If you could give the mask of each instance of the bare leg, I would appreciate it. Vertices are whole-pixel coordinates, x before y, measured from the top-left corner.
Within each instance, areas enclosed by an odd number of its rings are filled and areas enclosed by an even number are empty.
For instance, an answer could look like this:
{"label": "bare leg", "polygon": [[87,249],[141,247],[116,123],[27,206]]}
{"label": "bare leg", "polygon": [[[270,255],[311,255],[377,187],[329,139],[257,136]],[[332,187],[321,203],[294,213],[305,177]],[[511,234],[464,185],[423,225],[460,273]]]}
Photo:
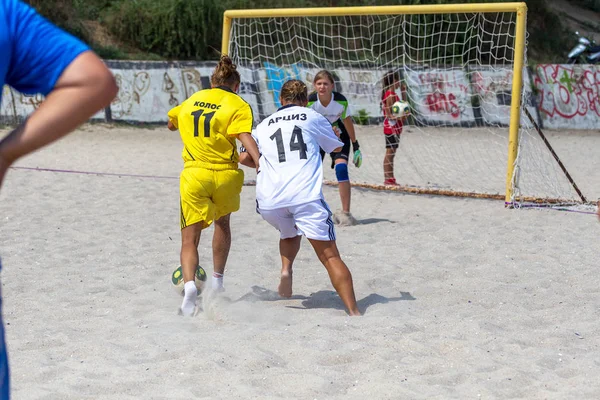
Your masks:
{"label": "bare leg", "polygon": [[300,248],[302,236],[297,236],[293,238],[280,239],[279,245],[282,264],[280,283],[278,288],[278,292],[281,297],[291,297],[292,293],[292,276],[293,272],[292,267],[296,256]]}
{"label": "bare leg", "polygon": [[230,214],[228,214],[215,221],[215,225],[212,244],[213,254],[213,269],[214,273],[213,276],[217,275],[221,277],[223,276],[231,245]]}
{"label": "bare leg", "polygon": [[[338,182],[339,193],[343,212],[348,213],[350,212],[351,198],[351,184],[349,180],[345,182]],[[336,165],[342,163],[347,164],[346,160],[338,159],[334,161]]]}
{"label": "bare leg", "polygon": [[346,265],[341,258],[335,241],[321,241],[309,239],[318,257],[327,270],[331,281],[338,294],[342,300],[351,316],[360,316],[361,314],[357,306],[353,285],[352,276]]}
{"label": "bare leg", "polygon": [[394,159],[396,151],[396,149],[392,148],[386,148],[386,151],[383,164],[384,175],[384,179],[387,180],[394,179]]}
{"label": "bare leg", "polygon": [[194,281],[196,269],[199,263],[198,247],[202,230],[205,223],[201,222],[199,223],[193,224],[186,227],[181,230],[182,246],[181,245],[180,260],[183,274],[184,282]]}

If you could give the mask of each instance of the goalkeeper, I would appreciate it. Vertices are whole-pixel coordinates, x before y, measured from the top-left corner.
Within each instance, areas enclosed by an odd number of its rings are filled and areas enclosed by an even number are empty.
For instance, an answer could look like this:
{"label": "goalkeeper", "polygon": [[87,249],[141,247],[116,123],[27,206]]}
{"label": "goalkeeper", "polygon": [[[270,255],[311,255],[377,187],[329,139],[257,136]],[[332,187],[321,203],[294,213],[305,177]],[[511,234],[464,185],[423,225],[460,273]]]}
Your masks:
{"label": "goalkeeper", "polygon": [[[313,82],[315,91],[309,96],[308,106],[323,116],[331,123],[334,130],[344,144],[341,151],[330,153],[332,161],[331,167],[335,169],[343,212],[334,214],[333,222],[340,225],[353,225],[357,223],[350,212],[351,198],[351,186],[349,178],[348,163],[351,144],[353,155],[353,163],[358,168],[362,163],[362,156],[356,136],[349,106],[347,99],[340,93],[334,91],[334,77],[328,70],[322,70],[315,75]],[[324,158],[325,152],[321,149],[321,157]]]}

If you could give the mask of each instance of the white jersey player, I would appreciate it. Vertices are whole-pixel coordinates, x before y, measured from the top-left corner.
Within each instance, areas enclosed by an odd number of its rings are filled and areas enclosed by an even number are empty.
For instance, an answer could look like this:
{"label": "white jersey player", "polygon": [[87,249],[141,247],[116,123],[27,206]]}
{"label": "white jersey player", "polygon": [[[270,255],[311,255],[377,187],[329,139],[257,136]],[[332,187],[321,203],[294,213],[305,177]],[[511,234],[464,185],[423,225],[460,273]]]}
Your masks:
{"label": "white jersey player", "polygon": [[[350,315],[360,315],[356,302],[351,274],[339,254],[335,240],[335,231],[331,213],[322,193],[323,170],[320,152],[321,148],[327,152],[339,151],[343,144],[337,137],[327,119],[318,113],[306,107],[308,100],[306,84],[298,80],[289,80],[282,87],[280,98],[282,106],[277,112],[266,118],[257,126],[254,136],[261,154],[256,186],[257,210],[265,220],[280,231],[280,250],[282,266],[279,294],[283,297],[290,297],[292,293],[292,265],[300,247],[302,235],[306,236],[312,245],[319,259],[328,271],[332,283],[346,307]],[[247,153],[241,153],[240,162],[246,166],[255,167]]]}

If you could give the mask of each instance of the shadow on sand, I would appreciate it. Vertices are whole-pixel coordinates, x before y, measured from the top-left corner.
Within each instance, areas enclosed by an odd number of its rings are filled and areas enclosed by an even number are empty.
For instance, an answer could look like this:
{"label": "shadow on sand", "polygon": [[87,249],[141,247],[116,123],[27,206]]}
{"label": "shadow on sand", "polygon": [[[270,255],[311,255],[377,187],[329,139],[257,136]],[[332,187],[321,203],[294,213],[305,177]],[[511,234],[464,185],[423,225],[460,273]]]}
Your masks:
{"label": "shadow on sand", "polygon": [[383,218],[365,218],[367,219],[358,220],[358,224],[361,225],[365,225],[377,223],[381,222],[398,223],[395,221]]}
{"label": "shadow on sand", "polygon": [[[324,290],[313,293],[309,296],[297,295],[293,295],[289,298],[283,298],[275,291],[258,286],[252,286],[251,291],[233,302],[245,301],[249,302],[268,301],[293,300],[301,300],[302,306],[296,306],[288,305],[287,308],[302,309],[307,309],[328,308],[341,310],[345,310],[345,306],[335,291]],[[357,301],[358,308],[364,314],[370,306],[377,304],[386,304],[392,302],[410,300],[417,300],[408,292],[400,292],[400,296],[396,297],[387,297],[373,293]]]}

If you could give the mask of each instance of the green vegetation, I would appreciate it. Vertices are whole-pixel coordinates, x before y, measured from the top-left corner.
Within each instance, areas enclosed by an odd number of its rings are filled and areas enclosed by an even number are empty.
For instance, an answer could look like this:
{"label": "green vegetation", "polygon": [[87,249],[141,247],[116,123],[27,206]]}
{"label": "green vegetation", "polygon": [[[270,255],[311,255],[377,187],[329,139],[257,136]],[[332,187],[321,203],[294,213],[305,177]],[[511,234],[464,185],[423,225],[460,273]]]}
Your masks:
{"label": "green vegetation", "polygon": [[211,0],[139,0],[118,2],[112,5],[105,14],[105,21],[111,32],[120,40],[127,41],[137,48],[145,52],[160,54],[169,59],[213,59],[218,58],[221,36],[221,25],[223,10],[217,1]]}
{"label": "green vegetation", "polygon": [[357,113],[357,115],[353,116],[353,120],[356,124],[361,125],[368,125],[370,117],[368,113],[365,109],[359,109]]}
{"label": "green vegetation", "polygon": [[[217,59],[221,45],[222,14],[227,9],[290,7],[351,6],[364,5],[430,4],[496,2],[488,0],[402,0],[330,0],[324,3],[316,0],[211,0],[25,0],[58,25],[89,43],[100,56],[107,59],[138,59],[151,60],[166,59],[189,60],[212,60]],[[528,47],[529,62],[564,62],[564,53],[574,44],[572,33],[566,29],[560,16],[548,8],[546,0],[528,0]],[[580,5],[593,10],[600,10],[600,0],[574,0]]]}

